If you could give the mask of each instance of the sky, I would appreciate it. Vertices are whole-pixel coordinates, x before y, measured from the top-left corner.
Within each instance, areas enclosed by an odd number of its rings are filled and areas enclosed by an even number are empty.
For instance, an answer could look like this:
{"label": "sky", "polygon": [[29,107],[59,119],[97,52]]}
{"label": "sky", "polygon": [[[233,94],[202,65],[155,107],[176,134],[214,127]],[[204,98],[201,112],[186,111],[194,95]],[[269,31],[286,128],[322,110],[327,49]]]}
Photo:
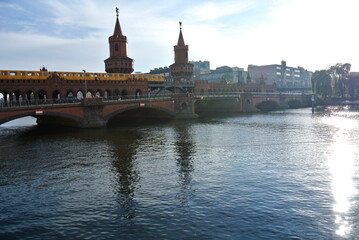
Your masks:
{"label": "sky", "polygon": [[148,72],[152,69],[171,65],[174,61],[173,47],[177,42],[179,34],[179,21],[183,22],[182,29],[185,42],[189,47],[189,60],[194,61],[210,61],[211,70],[221,66],[237,67],[246,69],[249,64],[260,65],[279,64],[283,60],[287,61],[287,66],[294,67],[300,66],[311,71],[325,69],[337,63],[350,63],[353,71],[359,72],[359,37],[358,18],[359,0],[224,0],[218,1],[198,0],[32,0],[0,0],[0,70],[37,70],[44,65],[51,71],[74,71],[105,72],[104,60],[109,57],[108,37],[113,34],[116,18],[116,7],[119,7],[119,18],[123,34],[128,38],[128,56],[134,59],[135,72]]}

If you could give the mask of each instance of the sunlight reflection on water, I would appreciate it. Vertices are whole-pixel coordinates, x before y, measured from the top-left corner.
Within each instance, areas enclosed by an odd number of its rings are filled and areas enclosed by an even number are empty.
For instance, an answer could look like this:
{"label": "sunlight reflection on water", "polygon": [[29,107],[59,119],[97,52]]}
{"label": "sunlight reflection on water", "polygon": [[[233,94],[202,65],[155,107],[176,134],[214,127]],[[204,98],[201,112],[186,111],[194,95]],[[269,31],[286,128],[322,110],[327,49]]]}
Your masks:
{"label": "sunlight reflection on water", "polygon": [[342,117],[343,113],[338,113],[337,116],[326,117],[322,118],[322,122],[333,127],[336,131],[333,137],[333,141],[328,158],[328,165],[332,180],[331,184],[334,201],[333,209],[335,216],[335,224],[337,225],[336,234],[342,237],[346,237],[349,236],[353,227],[351,221],[351,209],[354,204],[355,206],[354,197],[357,193],[357,188],[356,190],[354,181],[355,161],[355,147],[350,140],[350,131],[357,126],[357,120]]}

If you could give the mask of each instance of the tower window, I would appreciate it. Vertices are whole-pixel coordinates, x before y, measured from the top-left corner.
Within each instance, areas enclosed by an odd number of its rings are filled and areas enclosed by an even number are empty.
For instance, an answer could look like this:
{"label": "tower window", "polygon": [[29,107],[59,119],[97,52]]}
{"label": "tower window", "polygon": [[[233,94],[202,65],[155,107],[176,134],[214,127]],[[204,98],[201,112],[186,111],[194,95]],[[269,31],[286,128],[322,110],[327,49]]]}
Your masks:
{"label": "tower window", "polygon": [[115,51],[118,51],[119,49],[119,47],[117,43],[115,45]]}

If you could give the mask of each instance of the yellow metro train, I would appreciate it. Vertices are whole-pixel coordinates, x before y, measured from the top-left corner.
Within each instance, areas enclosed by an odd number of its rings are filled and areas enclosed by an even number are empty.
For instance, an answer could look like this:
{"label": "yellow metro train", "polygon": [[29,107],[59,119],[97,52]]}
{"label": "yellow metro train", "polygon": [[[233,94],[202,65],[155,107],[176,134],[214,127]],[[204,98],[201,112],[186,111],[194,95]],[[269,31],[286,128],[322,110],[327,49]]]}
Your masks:
{"label": "yellow metro train", "polygon": [[22,71],[4,70],[0,70],[0,80],[18,80],[22,79],[25,80],[29,79],[38,80],[44,80],[51,76],[56,75],[63,79],[70,80],[84,80],[89,81],[93,80],[93,81],[97,80],[102,81],[100,80],[109,81],[128,81],[143,80],[147,81],[151,83],[164,83],[164,75],[146,74],[133,74],[111,73],[101,73],[79,72],[69,72],[47,71]]}

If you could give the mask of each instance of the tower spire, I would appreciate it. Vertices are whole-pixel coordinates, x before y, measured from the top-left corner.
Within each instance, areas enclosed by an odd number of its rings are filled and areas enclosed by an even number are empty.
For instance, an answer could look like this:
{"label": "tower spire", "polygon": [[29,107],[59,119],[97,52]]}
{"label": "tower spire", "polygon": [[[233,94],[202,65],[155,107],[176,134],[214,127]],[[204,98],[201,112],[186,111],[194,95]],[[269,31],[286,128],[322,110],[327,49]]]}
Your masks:
{"label": "tower spire", "polygon": [[122,30],[119,21],[119,10],[116,6],[116,22],[114,31],[113,35],[109,37],[109,41],[110,55],[105,61],[105,68],[106,72],[111,73],[131,73],[134,71],[133,66],[133,60],[127,56],[127,37],[122,34]]}
{"label": "tower spire", "polygon": [[180,31],[177,45],[174,46],[175,58],[175,63],[170,66],[171,72],[172,77],[173,77],[175,82],[181,81],[183,79],[190,80],[193,74],[193,64],[189,63],[188,58],[188,45],[185,45],[185,44],[182,32],[182,22],[179,22],[180,26]]}
{"label": "tower spire", "polygon": [[182,22],[181,21],[179,22],[180,26],[180,32],[177,45],[180,46],[185,46],[185,44],[182,32]]}
{"label": "tower spire", "polygon": [[114,34],[112,35],[117,36],[122,36],[122,30],[120,25],[118,15],[119,17],[119,10],[116,6],[116,23],[114,31]]}

